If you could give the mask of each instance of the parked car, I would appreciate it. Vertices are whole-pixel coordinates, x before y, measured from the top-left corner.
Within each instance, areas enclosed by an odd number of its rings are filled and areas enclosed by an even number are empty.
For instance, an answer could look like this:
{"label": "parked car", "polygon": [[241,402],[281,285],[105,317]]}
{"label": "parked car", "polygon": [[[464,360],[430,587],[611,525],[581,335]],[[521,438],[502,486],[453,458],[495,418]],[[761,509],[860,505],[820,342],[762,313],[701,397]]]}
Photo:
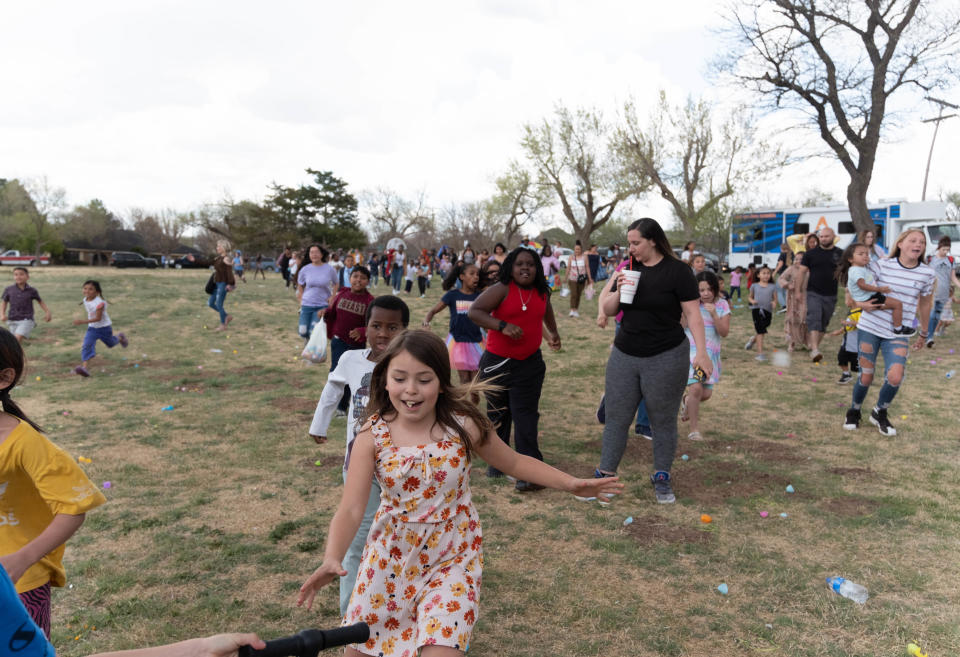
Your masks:
{"label": "parked car", "polygon": [[208,258],[204,256],[197,256],[189,253],[188,255],[178,258],[173,261],[173,265],[175,269],[190,268],[199,268],[204,269],[212,266],[212,261]]}
{"label": "parked car", "polygon": [[563,247],[553,247],[553,253],[559,260],[561,268],[567,268],[570,258],[574,254],[574,249]]}
{"label": "parked car", "polygon": [[157,268],[159,264],[155,258],[145,257],[138,253],[132,252],[113,252],[111,255],[110,265],[119,268],[136,267],[153,268]]}

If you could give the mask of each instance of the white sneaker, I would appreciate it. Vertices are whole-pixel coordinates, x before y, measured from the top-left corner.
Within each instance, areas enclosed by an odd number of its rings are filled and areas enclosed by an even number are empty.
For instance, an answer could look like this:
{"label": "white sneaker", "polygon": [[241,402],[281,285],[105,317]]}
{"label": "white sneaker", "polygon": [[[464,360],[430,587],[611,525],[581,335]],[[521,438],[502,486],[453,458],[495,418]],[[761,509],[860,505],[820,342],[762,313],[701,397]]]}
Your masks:
{"label": "white sneaker", "polygon": [[749,350],[753,348],[756,338],[756,336],[752,336],[746,343],[744,347],[745,350]]}
{"label": "white sneaker", "polygon": [[822,353],[817,349],[814,349],[811,353],[811,361],[815,363],[820,362],[823,357]]}

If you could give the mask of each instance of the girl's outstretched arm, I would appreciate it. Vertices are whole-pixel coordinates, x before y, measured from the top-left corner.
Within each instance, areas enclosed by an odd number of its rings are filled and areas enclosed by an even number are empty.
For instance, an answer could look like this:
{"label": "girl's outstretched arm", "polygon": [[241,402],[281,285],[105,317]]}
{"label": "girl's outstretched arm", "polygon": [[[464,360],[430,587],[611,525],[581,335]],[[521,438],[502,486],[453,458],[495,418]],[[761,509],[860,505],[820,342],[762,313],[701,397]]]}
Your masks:
{"label": "girl's outstretched arm", "polygon": [[297,600],[297,606],[302,606],[306,602],[308,609],[312,608],[312,604],[317,591],[331,582],[336,578],[347,574],[340,564],[361,523],[370,492],[371,481],[374,475],[375,449],[372,434],[368,428],[356,436],[351,452],[346,483],[340,504],[330,524],[323,562],[301,587]]}
{"label": "girl's outstretched arm", "polygon": [[[617,477],[579,479],[536,459],[516,453],[500,439],[491,429],[483,445],[477,445],[478,441],[474,441],[476,453],[493,467],[520,480],[528,481],[583,497],[599,497],[622,492],[624,487]],[[468,422],[467,429],[473,435],[479,436],[479,428]]]}
{"label": "girl's outstretched arm", "polygon": [[440,301],[434,307],[429,310],[424,319],[422,323],[423,327],[427,327],[435,315],[448,306],[444,302]]}
{"label": "girl's outstretched arm", "polygon": [[65,543],[79,528],[84,522],[85,514],[71,514],[59,513],[39,535],[15,552],[0,557],[0,564],[8,573],[12,581],[16,583],[31,566],[39,561],[47,554]]}

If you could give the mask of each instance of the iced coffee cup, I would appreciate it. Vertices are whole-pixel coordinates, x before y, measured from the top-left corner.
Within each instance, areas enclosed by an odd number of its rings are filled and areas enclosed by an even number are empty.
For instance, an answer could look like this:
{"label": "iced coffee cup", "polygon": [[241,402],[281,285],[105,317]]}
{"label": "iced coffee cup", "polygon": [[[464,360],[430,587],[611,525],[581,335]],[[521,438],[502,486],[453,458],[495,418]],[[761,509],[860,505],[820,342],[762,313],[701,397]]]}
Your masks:
{"label": "iced coffee cup", "polygon": [[620,302],[628,304],[633,302],[636,292],[641,272],[634,270],[624,270],[623,272],[625,279],[619,288],[620,294]]}

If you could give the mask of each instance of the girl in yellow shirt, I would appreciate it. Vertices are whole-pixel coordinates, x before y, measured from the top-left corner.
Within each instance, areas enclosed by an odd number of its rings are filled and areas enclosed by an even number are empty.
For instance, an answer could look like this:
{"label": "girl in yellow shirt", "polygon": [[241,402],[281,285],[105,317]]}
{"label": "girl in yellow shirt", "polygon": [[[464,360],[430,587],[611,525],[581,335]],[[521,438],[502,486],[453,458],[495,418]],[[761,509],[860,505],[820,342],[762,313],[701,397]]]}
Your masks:
{"label": "girl in yellow shirt", "polygon": [[11,399],[10,394],[24,372],[24,353],[11,332],[0,328],[0,483],[0,563],[15,584],[21,600],[36,622],[49,637],[50,631],[50,587],[65,585],[65,574],[62,562],[65,543],[83,523],[85,512],[105,502],[105,498],[68,454],[48,440]]}

